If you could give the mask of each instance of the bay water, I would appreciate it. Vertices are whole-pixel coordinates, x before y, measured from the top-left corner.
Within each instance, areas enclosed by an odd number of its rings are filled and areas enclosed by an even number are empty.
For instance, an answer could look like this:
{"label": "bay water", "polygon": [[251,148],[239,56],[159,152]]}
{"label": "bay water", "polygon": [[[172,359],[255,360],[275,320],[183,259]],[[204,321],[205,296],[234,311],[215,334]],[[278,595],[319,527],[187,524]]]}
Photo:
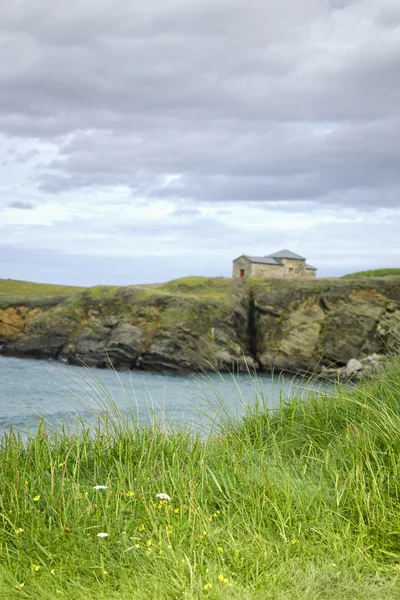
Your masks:
{"label": "bay water", "polygon": [[96,424],[98,417],[107,411],[113,414],[131,415],[142,424],[150,423],[155,418],[165,426],[174,425],[185,426],[201,432],[207,431],[227,415],[238,417],[244,414],[246,406],[251,407],[257,398],[270,408],[276,407],[282,399],[308,397],[312,394],[327,388],[322,384],[292,377],[282,376],[219,373],[203,374],[164,374],[142,371],[116,372],[112,370],[70,366],[58,361],[43,361],[5,357],[0,357],[0,436],[11,427],[25,435],[28,429],[33,431],[42,417],[52,426],[59,428],[64,424],[74,427],[78,419],[88,425]]}

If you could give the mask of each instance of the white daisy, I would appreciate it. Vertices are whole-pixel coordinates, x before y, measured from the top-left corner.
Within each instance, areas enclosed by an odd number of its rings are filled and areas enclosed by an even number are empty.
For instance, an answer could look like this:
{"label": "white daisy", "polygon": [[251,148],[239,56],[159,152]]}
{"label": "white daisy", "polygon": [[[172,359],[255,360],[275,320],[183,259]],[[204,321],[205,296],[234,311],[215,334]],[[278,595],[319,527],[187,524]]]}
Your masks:
{"label": "white daisy", "polygon": [[101,485],[100,485],[93,486],[93,489],[96,490],[101,490],[108,489],[108,486]]}
{"label": "white daisy", "polygon": [[171,498],[168,494],[164,493],[159,493],[154,497],[161,499],[159,500],[163,500],[170,501],[171,499]]}
{"label": "white daisy", "polygon": [[108,537],[108,533],[101,532],[103,533],[99,533],[98,532],[97,537],[105,538],[103,537]]}

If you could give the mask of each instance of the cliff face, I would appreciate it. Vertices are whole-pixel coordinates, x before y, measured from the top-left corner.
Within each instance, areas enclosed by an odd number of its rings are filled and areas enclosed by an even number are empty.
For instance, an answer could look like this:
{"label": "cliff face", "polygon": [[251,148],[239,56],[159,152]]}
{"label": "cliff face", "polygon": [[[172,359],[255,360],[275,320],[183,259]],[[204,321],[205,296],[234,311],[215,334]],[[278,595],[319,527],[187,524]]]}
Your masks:
{"label": "cliff face", "polygon": [[287,369],[293,371],[320,368],[333,364],[344,365],[351,358],[361,359],[374,353],[385,354],[397,345],[396,333],[400,328],[400,277],[352,280],[276,281],[187,278],[162,285],[113,288],[95,287],[53,302],[36,302],[14,299],[0,308],[0,354],[41,358],[63,359],[71,363],[102,367],[112,364],[118,369],[136,368],[161,371],[194,371],[200,368],[225,370],[234,368]]}

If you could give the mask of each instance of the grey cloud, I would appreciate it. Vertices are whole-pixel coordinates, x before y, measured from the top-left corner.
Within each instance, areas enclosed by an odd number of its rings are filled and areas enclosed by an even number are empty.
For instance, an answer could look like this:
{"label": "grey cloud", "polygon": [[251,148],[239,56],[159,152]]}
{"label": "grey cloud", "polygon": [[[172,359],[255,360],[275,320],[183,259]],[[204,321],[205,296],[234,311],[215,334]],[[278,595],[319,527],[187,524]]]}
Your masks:
{"label": "grey cloud", "polygon": [[34,208],[34,206],[31,202],[19,200],[16,200],[11,202],[7,205],[11,208],[16,208],[25,210],[29,210]]}
{"label": "grey cloud", "polygon": [[[230,129],[225,125],[215,132],[210,126],[197,134],[195,144],[189,131],[178,139],[168,130],[151,133],[144,137],[100,132],[77,135],[64,146],[58,159],[52,162],[42,177],[43,188],[51,191],[97,185],[111,186],[121,183],[131,187],[138,196],[179,198],[210,202],[227,201],[258,201],[312,200],[327,203],[345,204],[350,196],[355,205],[367,207],[379,197],[379,203],[390,206],[397,204],[400,185],[398,170],[398,157],[400,153],[400,124],[394,119],[351,124],[346,126],[301,124],[269,125],[261,124],[257,132]],[[181,178],[167,183],[163,181],[162,175],[181,173]]]}
{"label": "grey cloud", "polygon": [[[400,12],[396,0],[360,0],[356,1],[286,0],[206,0],[134,3],[124,0],[113,2],[88,0],[59,7],[44,0],[32,0],[28,3],[10,3],[2,10],[0,53],[9,59],[0,64],[0,129],[6,134],[48,140],[59,146],[58,158],[35,170],[40,189],[53,193],[82,188],[123,185],[130,187],[135,198],[169,197],[179,202],[287,202],[311,200],[318,204],[352,205],[369,209],[379,203],[390,207],[399,204],[400,106],[400,28],[395,26]],[[180,180],[165,184],[166,175],[181,174]]]}
{"label": "grey cloud", "polygon": [[[10,57],[0,68],[2,125],[22,134],[25,116],[34,119],[38,134],[67,133],[74,129],[108,127],[135,130],[143,119],[177,119],[179,125],[188,120],[195,131],[203,121],[229,117],[251,123],[254,118],[281,120],[363,118],[380,112],[362,88],[375,89],[367,74],[375,62],[370,60],[381,47],[384,36],[379,36],[369,45],[360,44],[345,58],[341,50],[342,40],[340,27],[320,0],[297,2],[249,1],[197,1],[190,4],[151,2],[144,11],[132,10],[133,4],[120,0],[112,5],[101,3],[96,9],[90,0],[63,7],[63,11],[40,0],[33,0],[22,10],[14,4],[7,7],[1,20],[6,34],[3,40],[3,54]],[[358,82],[359,92],[355,98],[346,90],[347,74],[360,64],[366,67],[366,80]],[[360,2],[359,12],[350,13],[352,27],[357,28],[357,19],[366,14],[375,17],[367,2]],[[395,99],[391,93],[380,99],[395,110]],[[326,31],[321,27],[331,23],[333,33],[324,48]],[[310,27],[321,30],[314,41],[309,39]],[[393,47],[390,54],[397,56],[397,49]],[[26,122],[28,136],[33,133]]]}

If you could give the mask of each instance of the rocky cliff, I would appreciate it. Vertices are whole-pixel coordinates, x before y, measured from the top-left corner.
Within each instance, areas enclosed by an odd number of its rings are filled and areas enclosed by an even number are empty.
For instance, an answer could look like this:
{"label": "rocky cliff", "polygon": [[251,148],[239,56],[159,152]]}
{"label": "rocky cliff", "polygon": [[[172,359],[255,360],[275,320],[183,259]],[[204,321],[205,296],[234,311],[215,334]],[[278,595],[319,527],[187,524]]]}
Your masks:
{"label": "rocky cliff", "polygon": [[381,356],[396,348],[400,326],[400,277],[387,277],[350,280],[239,280],[192,277],[154,286],[102,287],[90,288],[65,297],[32,299],[25,297],[0,300],[0,354],[26,357],[62,359],[71,363],[102,367],[112,364],[117,369],[142,369],[160,371],[194,371],[198,369],[246,369],[303,371],[308,370],[326,371],[327,367],[345,365],[352,359],[366,363],[370,355]]}

